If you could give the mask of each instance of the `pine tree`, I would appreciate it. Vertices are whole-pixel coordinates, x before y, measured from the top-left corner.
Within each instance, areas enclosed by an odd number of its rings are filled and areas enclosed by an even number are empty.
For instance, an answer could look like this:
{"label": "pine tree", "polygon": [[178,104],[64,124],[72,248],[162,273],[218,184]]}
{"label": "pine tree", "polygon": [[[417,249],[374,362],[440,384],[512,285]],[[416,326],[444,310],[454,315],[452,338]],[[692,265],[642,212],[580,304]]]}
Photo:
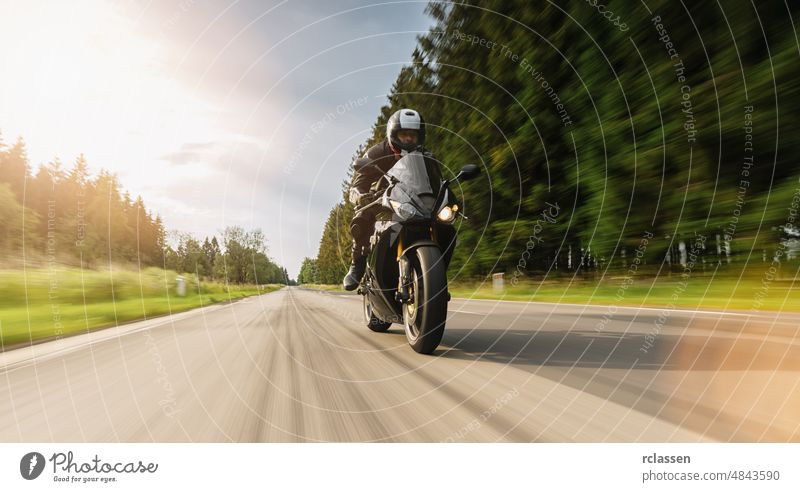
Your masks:
{"label": "pine tree", "polygon": [[18,202],[24,206],[26,205],[25,194],[25,190],[27,182],[30,178],[30,168],[28,160],[26,145],[22,137],[18,137],[17,142],[6,151],[0,155],[0,183],[8,183]]}

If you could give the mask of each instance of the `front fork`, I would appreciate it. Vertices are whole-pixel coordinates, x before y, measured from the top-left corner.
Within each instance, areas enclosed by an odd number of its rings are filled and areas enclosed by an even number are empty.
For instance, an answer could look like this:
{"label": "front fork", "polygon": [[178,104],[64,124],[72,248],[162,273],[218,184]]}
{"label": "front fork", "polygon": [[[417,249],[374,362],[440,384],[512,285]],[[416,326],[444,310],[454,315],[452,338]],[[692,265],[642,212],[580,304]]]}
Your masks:
{"label": "front fork", "polygon": [[[410,291],[413,285],[413,272],[411,263],[404,253],[404,231],[401,231],[398,239],[397,248],[397,259],[399,271],[398,280],[398,286],[394,299],[402,304],[406,304],[412,301],[411,297],[412,293]],[[429,227],[430,239],[436,242],[438,238],[435,227]]]}
{"label": "front fork", "polygon": [[403,305],[411,301],[410,292],[409,293],[413,274],[410,262],[407,257],[401,256],[398,262],[399,271],[398,282],[398,288],[394,298]]}
{"label": "front fork", "polygon": [[402,230],[398,238],[397,249],[397,261],[399,270],[398,281],[398,286],[394,299],[402,304],[406,304],[410,301],[409,286],[412,274],[410,262],[407,257],[403,254],[404,250],[403,241],[403,232]]}

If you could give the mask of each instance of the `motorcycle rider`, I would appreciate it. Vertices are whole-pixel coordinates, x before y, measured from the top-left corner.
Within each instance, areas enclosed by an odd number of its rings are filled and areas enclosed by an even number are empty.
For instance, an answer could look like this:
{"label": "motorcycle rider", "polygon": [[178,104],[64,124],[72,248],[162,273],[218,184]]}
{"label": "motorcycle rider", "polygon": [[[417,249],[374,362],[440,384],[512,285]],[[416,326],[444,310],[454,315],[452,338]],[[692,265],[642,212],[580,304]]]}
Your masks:
{"label": "motorcycle rider", "polygon": [[[401,158],[406,154],[413,151],[422,151],[429,165],[429,170],[434,179],[441,179],[441,171],[438,163],[430,152],[424,149],[425,137],[425,123],[419,113],[412,109],[405,108],[394,112],[387,122],[386,138],[366,151],[363,156],[354,161],[354,173],[349,195],[349,201],[358,208],[375,199],[369,192],[372,186]],[[350,225],[350,231],[353,238],[352,261],[348,272],[343,281],[344,289],[350,291],[356,289],[364,275],[369,247],[369,238],[373,232],[376,216],[380,209],[376,206],[355,214]],[[445,233],[446,242],[450,244],[444,259],[448,265],[456,233]]]}

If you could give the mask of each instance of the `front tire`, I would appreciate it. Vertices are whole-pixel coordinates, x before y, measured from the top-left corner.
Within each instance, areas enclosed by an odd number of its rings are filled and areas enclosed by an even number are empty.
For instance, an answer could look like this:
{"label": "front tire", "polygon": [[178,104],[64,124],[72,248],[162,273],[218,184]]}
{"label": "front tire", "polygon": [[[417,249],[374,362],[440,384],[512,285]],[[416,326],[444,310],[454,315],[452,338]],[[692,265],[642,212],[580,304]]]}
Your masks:
{"label": "front tire", "polygon": [[409,343],[416,352],[424,354],[431,354],[438,346],[441,341],[444,332],[447,312],[447,284],[446,271],[440,250],[434,246],[419,246],[409,255],[412,271],[411,300],[403,306],[403,316],[406,335]]}
{"label": "front tire", "polygon": [[374,332],[386,332],[390,327],[392,323],[386,322],[378,318],[373,312],[372,307],[367,294],[363,294],[364,317],[368,328]]}

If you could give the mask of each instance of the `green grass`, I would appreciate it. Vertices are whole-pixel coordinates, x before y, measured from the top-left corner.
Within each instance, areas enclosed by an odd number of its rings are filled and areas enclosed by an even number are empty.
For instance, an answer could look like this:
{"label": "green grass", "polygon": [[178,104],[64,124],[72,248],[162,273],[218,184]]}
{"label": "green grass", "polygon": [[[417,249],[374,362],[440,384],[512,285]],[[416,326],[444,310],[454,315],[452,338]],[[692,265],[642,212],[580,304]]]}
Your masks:
{"label": "green grass", "polygon": [[740,280],[728,277],[693,276],[683,285],[679,275],[671,277],[643,277],[624,287],[623,277],[613,277],[598,281],[577,280],[572,282],[568,279],[541,282],[521,281],[514,287],[507,282],[503,293],[494,293],[490,280],[482,286],[478,283],[455,283],[450,286],[452,296],[485,299],[495,299],[628,306],[648,306],[652,307],[671,306],[694,309],[704,308],[772,311],[800,311],[800,283],[794,283],[790,280],[774,280],[765,286],[760,278],[744,278]]}
{"label": "green grass", "polygon": [[[774,280],[764,284],[761,277],[749,276],[740,279],[728,276],[694,275],[682,286],[680,275],[666,276],[661,277],[641,276],[622,289],[624,277],[607,277],[603,280],[565,279],[538,281],[523,279],[515,286],[506,279],[506,289],[500,293],[494,293],[490,279],[482,285],[478,282],[455,282],[450,284],[449,289],[453,297],[589,304],[660,307],[667,306],[695,309],[725,309],[771,311],[800,311],[800,283],[790,280]],[[303,287],[320,290],[343,290],[339,285],[304,284]]]}
{"label": "green grass", "polygon": [[342,284],[312,284],[301,284],[300,287],[303,288],[315,290],[332,291],[340,291],[344,292],[344,288],[343,288]]}
{"label": "green grass", "polygon": [[0,343],[5,347],[34,340],[65,336],[136,320],[183,311],[206,305],[278,290],[282,285],[226,285],[221,283],[202,281],[198,284],[195,275],[183,275],[186,280],[186,296],[178,297],[175,289],[177,273],[149,267],[140,271],[121,270],[98,271],[60,267],[52,269],[0,270]]}

